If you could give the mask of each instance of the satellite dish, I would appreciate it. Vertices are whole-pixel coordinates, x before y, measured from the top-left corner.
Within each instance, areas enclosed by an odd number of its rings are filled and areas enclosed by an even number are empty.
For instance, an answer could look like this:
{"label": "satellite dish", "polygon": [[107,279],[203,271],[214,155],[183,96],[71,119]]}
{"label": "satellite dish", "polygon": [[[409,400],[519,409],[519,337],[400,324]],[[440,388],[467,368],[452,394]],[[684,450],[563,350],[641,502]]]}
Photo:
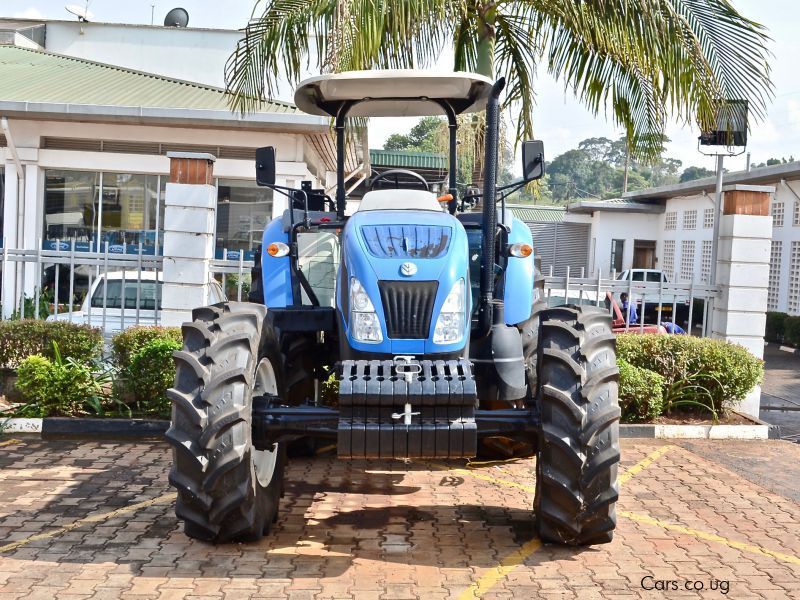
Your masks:
{"label": "satellite dish", "polygon": [[78,17],[78,20],[82,22],[87,22],[95,17],[92,12],[88,11],[88,7],[83,7],[79,5],[72,4],[65,6],[65,9],[72,14]]}
{"label": "satellite dish", "polygon": [[177,7],[168,12],[164,20],[164,26],[173,27],[187,27],[189,20],[189,13],[183,8]]}

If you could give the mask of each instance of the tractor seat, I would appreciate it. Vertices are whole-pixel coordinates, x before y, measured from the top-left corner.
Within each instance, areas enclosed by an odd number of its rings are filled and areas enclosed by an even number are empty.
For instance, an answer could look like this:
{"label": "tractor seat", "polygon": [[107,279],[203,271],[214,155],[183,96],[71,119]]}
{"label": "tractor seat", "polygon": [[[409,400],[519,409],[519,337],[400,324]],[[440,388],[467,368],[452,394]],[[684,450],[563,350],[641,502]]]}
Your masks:
{"label": "tractor seat", "polygon": [[421,190],[399,189],[372,190],[365,194],[358,205],[357,212],[380,210],[421,210],[442,212],[443,208],[433,193]]}

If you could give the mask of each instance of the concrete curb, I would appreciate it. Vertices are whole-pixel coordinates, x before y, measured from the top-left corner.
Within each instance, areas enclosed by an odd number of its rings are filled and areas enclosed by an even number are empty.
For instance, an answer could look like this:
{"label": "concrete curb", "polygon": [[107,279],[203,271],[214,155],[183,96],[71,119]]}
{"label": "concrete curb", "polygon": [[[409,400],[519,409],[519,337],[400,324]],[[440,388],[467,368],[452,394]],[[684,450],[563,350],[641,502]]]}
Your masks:
{"label": "concrete curb", "polygon": [[[135,439],[162,438],[170,424],[166,420],[125,419],[75,418],[51,417],[27,419],[15,418],[0,422],[0,428],[5,433],[40,433],[43,438],[112,438]],[[727,439],[750,440],[780,439],[780,428],[770,424],[747,417],[755,422],[751,425],[677,425],[655,424],[619,424],[620,438],[659,439]]]}
{"label": "concrete curb", "polygon": [[42,438],[62,437],[79,438],[126,438],[133,439],[162,438],[170,423],[164,420],[130,419],[76,418],[53,417],[46,418],[12,418],[0,422],[0,429],[4,433],[40,433]]}

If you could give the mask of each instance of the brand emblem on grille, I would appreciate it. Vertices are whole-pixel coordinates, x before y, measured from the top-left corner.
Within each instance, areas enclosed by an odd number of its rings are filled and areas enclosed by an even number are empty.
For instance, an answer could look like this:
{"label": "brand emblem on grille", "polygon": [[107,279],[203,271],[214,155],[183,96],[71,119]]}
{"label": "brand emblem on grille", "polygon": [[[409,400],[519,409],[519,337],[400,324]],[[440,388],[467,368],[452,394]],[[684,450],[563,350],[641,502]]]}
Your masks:
{"label": "brand emblem on grille", "polygon": [[417,267],[414,263],[408,262],[403,262],[400,268],[401,275],[409,277],[415,275],[417,272]]}

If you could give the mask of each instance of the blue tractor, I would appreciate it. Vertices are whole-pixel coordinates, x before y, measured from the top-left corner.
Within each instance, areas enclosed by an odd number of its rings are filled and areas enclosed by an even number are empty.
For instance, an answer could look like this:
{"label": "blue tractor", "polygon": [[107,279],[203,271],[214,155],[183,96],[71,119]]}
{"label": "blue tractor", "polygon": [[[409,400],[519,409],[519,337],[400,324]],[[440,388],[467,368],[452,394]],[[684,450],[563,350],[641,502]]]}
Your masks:
{"label": "blue tractor", "polygon": [[[255,540],[266,534],[277,517],[288,445],[312,438],[331,438],[343,459],[461,459],[475,456],[481,439],[504,437],[527,441],[537,452],[533,519],[543,541],[580,545],[610,542],[616,522],[619,406],[615,343],[608,312],[593,306],[544,306],[530,229],[504,208],[507,193],[544,174],[543,144],[533,141],[522,144],[523,179],[509,186],[497,186],[499,96],[505,83],[466,73],[437,74],[414,71],[369,71],[317,76],[300,83],[294,101],[305,112],[333,117],[337,144],[337,183],[335,200],[305,182],[298,191],[276,185],[274,148],[260,148],[256,155],[257,182],[287,196],[290,208],[265,229],[249,302],[230,302],[197,309],[183,328],[184,348],[176,353],[177,379],[169,394],[174,408],[167,437],[175,451],[169,482],[179,491],[176,510],[188,536],[212,542]],[[430,115],[444,113],[449,123],[449,190],[441,197],[428,191],[426,181],[411,171],[378,175],[354,212],[346,212],[345,158],[347,117]],[[456,182],[456,115],[486,109],[484,190],[458,197]]]}

